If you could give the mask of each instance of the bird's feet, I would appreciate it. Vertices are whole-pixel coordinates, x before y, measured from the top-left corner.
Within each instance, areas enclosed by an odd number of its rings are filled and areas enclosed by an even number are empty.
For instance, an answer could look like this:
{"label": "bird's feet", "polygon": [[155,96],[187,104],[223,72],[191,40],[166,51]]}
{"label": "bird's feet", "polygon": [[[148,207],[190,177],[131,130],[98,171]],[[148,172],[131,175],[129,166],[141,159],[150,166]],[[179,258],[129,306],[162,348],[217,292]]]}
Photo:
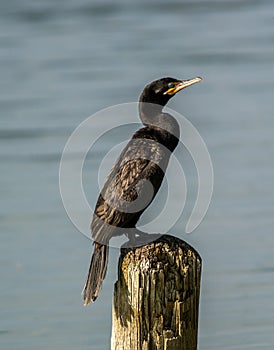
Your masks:
{"label": "bird's feet", "polygon": [[135,247],[139,246],[144,245],[153,241],[157,239],[162,235],[160,234],[153,234],[147,233],[136,228],[132,228],[131,230],[130,228],[127,234],[129,241],[127,242],[127,246],[131,247]]}

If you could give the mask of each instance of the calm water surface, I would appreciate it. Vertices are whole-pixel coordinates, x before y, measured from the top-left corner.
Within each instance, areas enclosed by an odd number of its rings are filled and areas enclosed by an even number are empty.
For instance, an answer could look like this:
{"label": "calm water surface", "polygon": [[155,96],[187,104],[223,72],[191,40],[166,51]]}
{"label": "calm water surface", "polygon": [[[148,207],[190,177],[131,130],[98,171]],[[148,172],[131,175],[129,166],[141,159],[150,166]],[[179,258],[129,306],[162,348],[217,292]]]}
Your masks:
{"label": "calm water surface", "polygon": [[[0,3],[0,101],[1,109],[0,134],[1,186],[0,190],[1,220],[0,268],[1,278],[1,295],[0,342],[2,350],[67,349],[109,349],[111,328],[111,301],[113,284],[116,278],[117,249],[111,250],[111,261],[102,294],[96,304],[88,308],[83,308],[80,294],[90,257],[90,241],[76,230],[66,215],[61,202],[58,185],[58,169],[62,150],[70,134],[78,124],[90,115],[113,104],[135,101],[144,85],[151,80],[166,75],[187,78],[199,75],[204,78],[204,82],[177,96],[168,105],[188,117],[203,136],[211,153],[215,174],[215,187],[213,200],[206,218],[195,232],[190,235],[184,234],[188,211],[171,231],[183,237],[201,253],[204,262],[199,335],[200,350],[273,349],[274,339],[274,220],[273,115],[274,1],[237,0],[147,1],[130,2],[121,0],[105,1],[50,1],[14,0]],[[87,194],[93,207],[98,189],[89,178],[96,175],[97,166],[110,145],[106,142],[90,157],[85,170]],[[180,204],[180,199],[174,199],[174,207]],[[195,192],[187,200],[192,203]]]}

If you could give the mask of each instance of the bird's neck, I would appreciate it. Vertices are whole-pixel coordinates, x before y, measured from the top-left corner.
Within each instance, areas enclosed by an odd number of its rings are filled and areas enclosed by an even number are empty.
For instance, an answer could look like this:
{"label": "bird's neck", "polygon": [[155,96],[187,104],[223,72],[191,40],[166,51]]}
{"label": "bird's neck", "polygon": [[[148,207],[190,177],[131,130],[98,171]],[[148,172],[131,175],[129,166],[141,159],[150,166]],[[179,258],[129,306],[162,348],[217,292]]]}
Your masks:
{"label": "bird's neck", "polygon": [[[139,102],[139,113],[141,121],[144,125],[154,129],[159,135],[159,139],[163,141],[165,140],[166,145],[169,149],[169,143],[171,142],[170,146],[174,149],[178,142],[180,136],[180,132],[179,125],[175,118],[168,114],[163,112],[163,106],[161,105]],[[174,143],[174,147],[172,146]]]}
{"label": "bird's neck", "polygon": [[158,104],[150,103],[149,103],[145,101],[140,101],[139,104],[139,112],[140,118],[143,124],[146,125],[153,125],[156,123],[159,116],[162,112],[163,106]]}

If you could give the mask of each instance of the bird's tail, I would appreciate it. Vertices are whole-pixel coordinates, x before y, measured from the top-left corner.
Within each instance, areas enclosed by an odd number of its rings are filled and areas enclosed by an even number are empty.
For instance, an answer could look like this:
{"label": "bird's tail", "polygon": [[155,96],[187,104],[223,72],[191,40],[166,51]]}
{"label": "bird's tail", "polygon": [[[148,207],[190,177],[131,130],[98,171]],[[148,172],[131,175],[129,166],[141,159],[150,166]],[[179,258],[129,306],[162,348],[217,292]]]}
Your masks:
{"label": "bird's tail", "polygon": [[108,259],[109,248],[108,245],[103,245],[95,242],[94,251],[92,256],[89,270],[87,278],[82,292],[84,301],[84,305],[86,306],[92,301],[94,302],[98,296],[102,287],[102,284],[106,274]]}

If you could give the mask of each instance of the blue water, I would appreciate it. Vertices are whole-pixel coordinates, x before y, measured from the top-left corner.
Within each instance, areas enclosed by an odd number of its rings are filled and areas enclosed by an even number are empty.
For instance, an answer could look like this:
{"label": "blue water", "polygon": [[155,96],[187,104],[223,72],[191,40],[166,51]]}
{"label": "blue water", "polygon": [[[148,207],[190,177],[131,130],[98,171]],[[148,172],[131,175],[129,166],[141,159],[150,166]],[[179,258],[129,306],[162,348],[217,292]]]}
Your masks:
{"label": "blue water", "polygon": [[[273,1],[238,0],[146,1],[71,1],[11,0],[0,4],[0,103],[1,109],[0,134],[1,186],[0,190],[1,220],[0,268],[1,280],[0,311],[0,342],[2,350],[67,349],[92,350],[109,348],[111,329],[111,303],[113,284],[116,279],[117,248],[111,250],[111,261],[102,293],[95,304],[87,308],[82,307],[81,292],[90,257],[90,241],[78,232],[67,217],[59,195],[58,176],[60,157],[67,139],[76,126],[91,114],[114,104],[135,101],[146,83],[156,78],[168,75],[185,78],[199,75],[204,78],[203,83],[183,92],[170,102],[169,106],[188,117],[203,136],[211,154],[215,175],[215,185],[212,203],[205,219],[195,232],[189,235],[184,234],[187,212],[174,228],[174,233],[178,233],[198,250],[203,258],[203,271],[199,334],[199,350],[274,349],[274,237],[273,233],[274,219],[274,136],[273,100],[274,77],[273,73],[274,41]],[[89,201],[94,205],[98,189],[87,183]],[[97,169],[89,162],[86,172],[96,173]],[[96,152],[94,162],[99,162],[104,152]]]}

